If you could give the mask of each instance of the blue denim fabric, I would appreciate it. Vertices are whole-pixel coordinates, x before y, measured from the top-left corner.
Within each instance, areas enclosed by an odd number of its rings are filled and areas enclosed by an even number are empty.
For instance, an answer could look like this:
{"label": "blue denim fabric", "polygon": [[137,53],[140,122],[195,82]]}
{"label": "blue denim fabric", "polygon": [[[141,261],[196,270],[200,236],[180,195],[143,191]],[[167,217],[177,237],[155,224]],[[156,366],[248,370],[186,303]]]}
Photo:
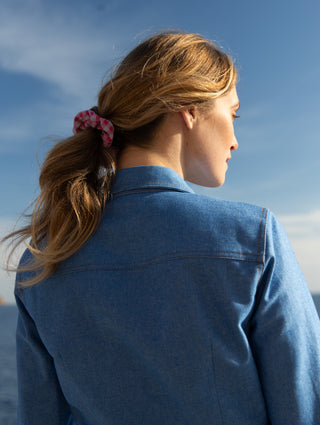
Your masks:
{"label": "blue denim fabric", "polygon": [[[119,170],[113,188],[113,199],[108,203],[100,228],[79,251],[60,265],[56,273],[45,282],[27,289],[16,288],[16,299],[20,311],[17,330],[17,352],[19,395],[18,424],[35,425],[185,425],[320,425],[320,324],[313,302],[282,226],[268,210],[252,205],[224,201],[194,193],[176,172],[163,167],[143,166]],[[18,273],[17,282],[28,278],[30,273]],[[30,254],[26,250],[21,263],[28,260]]]}

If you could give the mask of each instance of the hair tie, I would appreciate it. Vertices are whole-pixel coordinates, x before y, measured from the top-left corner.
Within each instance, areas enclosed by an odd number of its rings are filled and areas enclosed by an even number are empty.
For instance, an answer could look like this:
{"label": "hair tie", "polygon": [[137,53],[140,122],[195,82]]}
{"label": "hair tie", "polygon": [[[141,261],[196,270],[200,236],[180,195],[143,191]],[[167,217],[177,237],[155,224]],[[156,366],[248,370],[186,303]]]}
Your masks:
{"label": "hair tie", "polygon": [[108,120],[99,116],[92,110],[86,110],[77,114],[74,120],[73,133],[76,134],[84,129],[89,127],[97,129],[102,131],[101,138],[102,136],[103,144],[107,149],[111,146],[113,138],[114,128],[112,123]]}

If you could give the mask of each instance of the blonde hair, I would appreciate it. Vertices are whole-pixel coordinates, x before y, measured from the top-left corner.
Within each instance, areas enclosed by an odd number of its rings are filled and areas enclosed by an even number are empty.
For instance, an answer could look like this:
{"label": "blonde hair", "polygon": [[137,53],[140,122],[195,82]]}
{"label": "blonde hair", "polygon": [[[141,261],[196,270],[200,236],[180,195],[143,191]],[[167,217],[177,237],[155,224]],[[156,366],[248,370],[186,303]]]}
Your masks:
{"label": "blonde hair", "polygon": [[[109,119],[114,124],[114,135],[113,146],[120,153],[127,144],[145,145],[149,143],[165,115],[172,111],[178,111],[189,105],[196,105],[201,108],[205,108],[211,100],[224,94],[235,84],[237,73],[232,60],[213,43],[196,34],[172,32],[158,34],[141,43],[125,57],[115,70],[111,78],[102,88],[98,97],[98,106],[92,109],[102,117]],[[28,286],[35,284],[50,276],[55,270],[59,263],[74,254],[98,228],[116,171],[116,158],[103,148],[100,131],[90,128],[59,142],[47,155],[42,167],[39,180],[41,192],[37,199],[28,225],[8,235],[5,239],[14,238],[16,242],[14,249],[21,242],[30,238],[31,242],[28,246],[33,256],[32,263],[23,266],[22,270],[33,270],[38,272],[22,285]]]}

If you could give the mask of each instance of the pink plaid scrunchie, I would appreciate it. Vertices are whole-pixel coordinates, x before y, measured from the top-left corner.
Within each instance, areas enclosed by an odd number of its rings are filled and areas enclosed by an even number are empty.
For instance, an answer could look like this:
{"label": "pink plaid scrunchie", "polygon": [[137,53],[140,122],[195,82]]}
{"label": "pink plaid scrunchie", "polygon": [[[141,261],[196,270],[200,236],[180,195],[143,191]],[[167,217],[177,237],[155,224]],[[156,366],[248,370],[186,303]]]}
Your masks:
{"label": "pink plaid scrunchie", "polygon": [[74,119],[73,133],[76,134],[80,131],[84,130],[84,129],[89,127],[97,129],[102,131],[101,138],[102,136],[103,144],[107,149],[111,146],[113,138],[114,128],[111,121],[101,117],[91,110],[86,110],[78,113]]}

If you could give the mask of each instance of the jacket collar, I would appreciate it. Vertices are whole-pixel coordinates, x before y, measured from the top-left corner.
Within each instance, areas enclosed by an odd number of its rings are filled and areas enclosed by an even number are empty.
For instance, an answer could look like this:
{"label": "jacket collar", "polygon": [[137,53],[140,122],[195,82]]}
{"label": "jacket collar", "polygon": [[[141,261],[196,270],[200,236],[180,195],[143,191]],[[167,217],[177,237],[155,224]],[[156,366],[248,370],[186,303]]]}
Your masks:
{"label": "jacket collar", "polygon": [[144,189],[148,190],[157,189],[176,190],[174,191],[194,193],[194,192],[187,184],[177,172],[170,168],[160,166],[148,165],[146,166],[141,166],[133,167],[117,170],[115,180],[112,186],[111,191],[112,195],[116,195],[124,192]]}

